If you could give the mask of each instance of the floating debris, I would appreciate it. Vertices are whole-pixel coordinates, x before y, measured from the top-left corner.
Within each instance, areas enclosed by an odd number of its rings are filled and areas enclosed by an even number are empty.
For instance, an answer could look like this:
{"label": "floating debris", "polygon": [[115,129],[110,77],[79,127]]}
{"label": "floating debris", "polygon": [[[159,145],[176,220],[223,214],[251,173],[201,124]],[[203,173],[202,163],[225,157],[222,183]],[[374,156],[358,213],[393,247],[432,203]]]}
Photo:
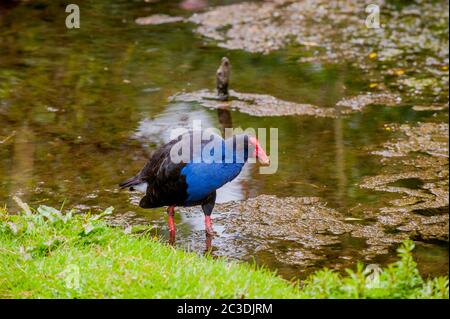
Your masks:
{"label": "floating debris", "polygon": [[400,104],[401,98],[399,95],[391,93],[373,93],[369,92],[369,93],[362,94],[357,96],[343,99],[336,104],[337,106],[342,107],[347,107],[353,110],[361,110],[369,105],[377,105],[392,106]]}
{"label": "floating debris", "polygon": [[449,127],[448,123],[418,123],[416,126],[412,126],[405,124],[399,126],[395,125],[390,126],[390,130],[400,132],[407,136],[407,139],[402,138],[395,141],[389,141],[383,145],[383,150],[377,151],[373,151],[372,154],[380,155],[390,157],[406,156],[409,152],[423,152],[435,156],[449,157],[449,143],[448,139]]}
{"label": "floating debris", "polygon": [[208,90],[202,90],[186,93],[179,93],[169,98],[169,102],[195,102],[206,107],[226,110],[231,109],[236,109],[242,112],[255,116],[277,116],[300,115],[305,115],[326,116],[330,117],[335,115],[335,111],[330,108],[320,108],[316,106],[308,104],[302,104],[280,100],[270,95],[245,93],[240,93],[228,89],[229,85],[231,66],[229,59],[225,57],[221,60],[221,64],[216,72],[216,93]]}
{"label": "floating debris", "polygon": [[415,90],[417,90],[421,91],[436,84],[438,80],[434,78],[417,79],[413,77],[402,80],[401,83]]}
{"label": "floating debris", "polygon": [[136,19],[134,23],[141,25],[157,25],[169,23],[182,22],[185,20],[183,17],[171,16],[163,14],[157,14],[146,17],[141,17]]}
{"label": "floating debris", "polygon": [[255,116],[277,116],[300,115],[309,115],[321,117],[331,117],[335,116],[335,110],[331,108],[322,108],[309,104],[302,104],[281,100],[269,95],[245,93],[241,93],[231,90],[229,92],[229,101],[223,101],[218,99],[216,93],[208,90],[200,90],[195,92],[185,93],[179,93],[169,98],[169,102],[196,102],[208,108],[223,109],[235,109],[247,114]]}
{"label": "floating debris", "polygon": [[5,137],[0,139],[0,144],[4,144],[5,143],[9,140],[16,135],[16,131],[12,131],[9,135]]}
{"label": "floating debris", "polygon": [[195,102],[209,108],[222,109],[234,109],[253,116],[278,116],[307,115],[321,117],[335,117],[340,114],[348,114],[355,111],[360,111],[368,105],[386,105],[388,106],[397,105],[401,102],[401,98],[397,95],[389,93],[369,93],[343,99],[336,104],[339,108],[329,108],[321,107],[310,104],[297,103],[278,99],[272,96],[263,94],[245,93],[241,93],[231,90],[229,92],[229,97],[228,101],[224,101],[218,98],[215,92],[207,90],[200,90],[193,92],[185,92],[176,94],[168,99],[171,102]]}
{"label": "floating debris", "polygon": [[448,139],[449,127],[447,123],[419,123],[413,126],[405,124],[393,128],[397,131],[403,133],[403,137],[388,142],[383,145],[384,150],[371,152],[383,157],[381,162],[383,166],[381,174],[364,178],[359,187],[398,194],[402,197],[388,201],[386,206],[379,209],[380,214],[373,216],[382,224],[389,227],[394,227],[398,230],[411,233],[413,237],[422,240],[439,240],[449,242],[449,198]]}
{"label": "floating debris", "polygon": [[412,109],[416,111],[439,111],[446,110],[449,108],[449,104],[447,103],[445,104],[441,104],[423,105],[414,105]]}
{"label": "floating debris", "polygon": [[185,10],[194,11],[198,11],[202,10],[208,6],[208,1],[206,0],[183,0],[179,5],[179,7]]}
{"label": "floating debris", "polygon": [[[426,240],[439,240],[448,241],[448,215],[432,216],[417,215],[411,218],[409,213],[396,214],[389,212],[378,213],[373,216],[368,215],[362,219],[349,217],[329,207],[318,197],[280,197],[269,195],[262,195],[243,201],[236,201],[216,205],[214,216],[215,228],[221,230],[214,240],[215,254],[235,258],[245,258],[250,255],[258,259],[268,254],[273,255],[279,263],[299,266],[301,270],[320,263],[335,268],[340,266],[335,263],[327,264],[327,259],[330,254],[336,254],[348,264],[363,259],[370,260],[381,254],[387,254],[390,248],[408,237]],[[355,250],[334,252],[334,247],[347,238],[354,240],[361,240],[361,249]],[[194,217],[198,209],[192,208],[182,208],[183,216],[188,220]],[[197,245],[202,241],[198,238],[204,234],[200,231],[193,234],[189,241],[189,247]]]}
{"label": "floating debris", "polygon": [[[407,86],[406,94],[413,96],[420,92],[429,91],[444,98],[448,95],[448,60],[449,56],[448,43],[448,2],[430,3],[420,1],[399,7],[386,1],[380,1],[376,4],[383,8],[383,24],[380,28],[372,29],[366,27],[364,21],[367,16],[364,8],[372,2],[348,0],[336,2],[321,0],[294,2],[287,0],[275,0],[258,3],[250,2],[215,7],[205,12],[192,15],[187,21],[197,25],[194,31],[209,39],[216,41],[218,46],[229,49],[239,49],[256,53],[267,53],[284,48],[288,45],[295,44],[305,47],[298,62],[305,63],[341,63],[347,61],[356,64],[378,82],[382,82],[394,70],[396,77],[389,79],[390,84],[400,89]],[[405,79],[406,73],[413,75]],[[410,12],[421,12],[418,15]],[[428,59],[420,58],[421,54]]]}
{"label": "floating debris", "polygon": [[377,4],[383,8],[383,24],[378,28],[367,28],[364,22],[367,17],[366,8],[372,1],[347,0],[336,2],[321,0],[314,0],[294,2],[290,0],[269,0],[262,2],[247,2],[215,7],[187,18],[158,15],[136,19],[137,24],[158,24],[185,21],[196,25],[194,31],[206,38],[215,41],[217,46],[229,49],[241,49],[249,52],[266,54],[290,45],[299,45],[303,47],[301,51],[302,56],[298,58],[300,63],[340,63],[346,61],[358,66],[375,83],[389,82],[388,86],[395,87],[411,97],[417,98],[417,93],[423,93],[423,98],[444,100],[448,99],[448,90],[449,78],[448,71],[449,49],[448,35],[449,7],[448,1],[432,3],[424,1],[418,1],[401,6],[381,0]]}

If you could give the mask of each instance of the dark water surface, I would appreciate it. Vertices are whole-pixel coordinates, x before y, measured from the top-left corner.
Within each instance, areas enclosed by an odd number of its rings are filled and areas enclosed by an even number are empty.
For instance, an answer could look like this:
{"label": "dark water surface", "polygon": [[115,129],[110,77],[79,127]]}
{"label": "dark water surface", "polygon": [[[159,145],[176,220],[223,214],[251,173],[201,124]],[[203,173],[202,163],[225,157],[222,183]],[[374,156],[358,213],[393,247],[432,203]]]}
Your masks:
{"label": "dark water surface", "polygon": [[[130,216],[134,219],[157,226],[162,237],[167,236],[164,209],[146,211],[136,206],[137,195],[118,191],[117,184],[138,171],[155,148],[163,143],[170,128],[188,125],[193,119],[202,119],[204,126],[221,127],[219,112],[194,103],[169,103],[168,98],[177,92],[214,88],[214,74],[222,56],[228,56],[232,64],[232,88],[240,92],[268,94],[284,100],[332,108],[342,98],[356,95],[367,89],[370,81],[356,68],[346,64],[298,64],[295,50],[282,50],[266,55],[226,50],[207,43],[192,31],[193,25],[180,23],[155,26],[139,26],[134,23],[135,18],[156,13],[190,15],[178,8],[176,1],[164,1],[160,4],[147,4],[143,1],[81,1],[81,29],[67,30],[64,23],[66,15],[64,1],[34,1],[23,4],[0,5],[0,204],[15,208],[12,196],[16,195],[34,207],[41,204],[58,207],[62,205],[97,212],[114,205],[116,216]],[[265,194],[280,196],[319,197],[331,208],[346,216],[354,216],[355,207],[382,208],[399,195],[359,187],[362,177],[380,174],[382,167],[380,156],[369,153],[398,134],[384,129],[385,125],[424,122],[438,123],[447,121],[447,112],[416,112],[409,104],[396,107],[374,106],[341,118],[318,118],[307,116],[255,117],[231,110],[233,127],[274,127],[279,129],[279,167],[275,175],[260,175],[254,166],[247,168],[237,180],[220,192],[218,201],[243,200]],[[228,249],[219,224],[215,229],[220,233],[212,242],[214,254],[259,262],[277,270],[286,277],[302,277],[302,268],[276,259],[273,253],[245,251],[243,255]],[[417,258],[424,275],[448,274],[448,241],[418,242]],[[202,252],[200,245],[191,244],[196,237],[192,233],[203,228],[202,212],[197,208],[194,215],[177,214],[178,233],[177,244]],[[349,237],[329,247],[330,267],[342,252],[350,255],[365,245],[361,240]],[[413,189],[423,187],[420,180],[410,179],[396,185]],[[380,263],[390,262],[395,254],[394,250],[373,260]],[[270,244],[282,250],[289,248],[289,243],[279,241]],[[307,267],[308,271],[322,267],[322,262]],[[357,217],[364,219],[363,209]],[[216,0],[215,4],[231,3]]]}

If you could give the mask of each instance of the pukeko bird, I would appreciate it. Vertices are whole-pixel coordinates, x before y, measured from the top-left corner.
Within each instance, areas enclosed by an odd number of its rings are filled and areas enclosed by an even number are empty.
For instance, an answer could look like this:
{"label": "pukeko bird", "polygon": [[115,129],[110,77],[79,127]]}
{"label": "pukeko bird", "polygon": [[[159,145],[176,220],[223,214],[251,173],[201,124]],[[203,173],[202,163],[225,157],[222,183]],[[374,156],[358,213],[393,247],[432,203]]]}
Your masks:
{"label": "pukeko bird", "polygon": [[[127,188],[144,192],[145,196],[140,201],[139,206],[143,208],[153,208],[167,206],[168,221],[171,239],[175,237],[174,211],[176,205],[187,207],[201,205],[205,216],[205,228],[207,235],[212,235],[213,231],[211,219],[211,214],[215,204],[216,190],[237,177],[251,154],[262,163],[268,164],[269,160],[265,152],[256,138],[247,134],[234,135],[226,140],[217,135],[211,135],[211,140],[201,140],[201,152],[194,152],[193,130],[180,136],[164,145],[155,152],[138,174],[120,184],[121,189]],[[173,161],[173,148],[178,146],[184,140],[191,154],[184,161]],[[208,154],[212,157],[206,158],[204,154]],[[215,147],[210,146],[212,140]]]}

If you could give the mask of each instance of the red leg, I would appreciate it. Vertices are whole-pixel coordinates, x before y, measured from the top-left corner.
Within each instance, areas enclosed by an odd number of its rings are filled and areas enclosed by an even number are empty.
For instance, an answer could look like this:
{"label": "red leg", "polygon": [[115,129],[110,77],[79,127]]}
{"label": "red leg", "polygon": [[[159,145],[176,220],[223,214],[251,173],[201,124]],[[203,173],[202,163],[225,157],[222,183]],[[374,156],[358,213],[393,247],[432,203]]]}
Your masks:
{"label": "red leg", "polygon": [[211,216],[207,215],[205,215],[205,229],[207,234],[209,235],[213,235],[213,229],[211,220]]}
{"label": "red leg", "polygon": [[173,205],[174,206],[169,206],[167,211],[168,215],[168,220],[169,230],[171,234],[171,236],[175,234],[175,229],[174,216],[174,212],[175,206]]}

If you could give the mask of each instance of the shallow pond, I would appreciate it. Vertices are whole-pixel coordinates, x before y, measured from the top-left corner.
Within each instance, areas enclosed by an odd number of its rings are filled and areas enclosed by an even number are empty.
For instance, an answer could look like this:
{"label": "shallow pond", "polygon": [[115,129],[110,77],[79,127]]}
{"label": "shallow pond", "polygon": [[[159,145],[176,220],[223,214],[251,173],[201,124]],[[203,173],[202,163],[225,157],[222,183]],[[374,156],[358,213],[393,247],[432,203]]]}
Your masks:
{"label": "shallow pond", "polygon": [[[373,85],[374,74],[380,74],[375,66],[369,73],[361,71],[363,66],[347,62],[299,62],[306,49],[295,44],[266,54],[221,48],[193,30],[197,27],[190,23],[143,25],[135,23],[136,18],[158,14],[189,17],[190,13],[179,8],[177,1],[146,2],[142,1],[85,1],[81,3],[81,29],[68,30],[65,26],[64,1],[42,1],[0,4],[0,203],[15,208],[12,196],[16,195],[33,206],[40,205],[74,207],[80,211],[98,212],[111,205],[116,209],[111,223],[153,225],[156,233],[167,239],[164,209],[144,210],[136,207],[140,195],[117,190],[119,183],[139,170],[153,150],[167,140],[169,129],[178,126],[188,127],[196,118],[208,127],[279,128],[279,161],[277,174],[260,176],[256,166],[247,166],[238,179],[221,189],[213,217],[218,233],[211,243],[205,242],[201,209],[183,209],[175,216],[178,227],[176,245],[202,253],[207,245],[212,245],[212,254],[266,265],[288,278],[304,276],[323,266],[339,269],[353,264],[358,260],[383,264],[393,260],[398,243],[408,235],[417,240],[416,258],[424,275],[448,274],[448,103],[447,92],[419,94],[417,100],[403,92],[390,92],[401,96],[392,103],[379,98],[367,103],[367,93],[380,94],[389,83]],[[242,95],[263,97],[259,103],[265,106],[266,96],[320,110],[320,114],[306,113],[271,116],[265,112],[253,112],[252,105],[245,105],[246,109],[219,110],[194,99],[172,99],[179,93],[214,89],[214,74],[222,56],[228,56],[232,64],[231,88]],[[336,105],[350,108],[339,117],[331,111]],[[216,6],[240,1],[209,1]],[[429,66],[437,68],[441,73],[443,65]]]}

